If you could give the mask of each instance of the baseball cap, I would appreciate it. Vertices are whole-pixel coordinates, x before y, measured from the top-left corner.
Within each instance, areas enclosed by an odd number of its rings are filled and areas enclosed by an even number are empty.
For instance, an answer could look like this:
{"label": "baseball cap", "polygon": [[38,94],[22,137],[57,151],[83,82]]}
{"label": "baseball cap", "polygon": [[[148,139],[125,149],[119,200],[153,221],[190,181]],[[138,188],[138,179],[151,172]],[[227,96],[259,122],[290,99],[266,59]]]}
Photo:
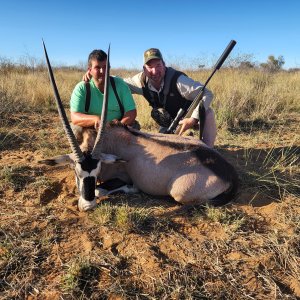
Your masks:
{"label": "baseball cap", "polygon": [[144,53],[144,64],[148,63],[150,60],[155,59],[159,59],[163,61],[163,58],[161,53],[159,49],[155,48],[151,48],[147,50]]}

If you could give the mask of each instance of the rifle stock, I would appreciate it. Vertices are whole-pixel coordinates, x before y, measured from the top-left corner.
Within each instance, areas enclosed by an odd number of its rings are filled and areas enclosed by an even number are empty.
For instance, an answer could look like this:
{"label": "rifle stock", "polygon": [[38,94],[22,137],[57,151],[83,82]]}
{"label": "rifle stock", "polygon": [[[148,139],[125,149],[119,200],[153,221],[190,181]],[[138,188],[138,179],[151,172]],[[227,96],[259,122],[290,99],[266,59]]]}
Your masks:
{"label": "rifle stock", "polygon": [[212,73],[207,80],[187,110],[185,110],[181,108],[178,112],[175,118],[167,130],[166,133],[173,133],[177,134],[180,132],[181,126],[182,125],[178,125],[179,121],[184,118],[190,118],[193,112],[198,105],[202,99],[204,92],[205,89],[210,80],[217,70],[219,70],[228,56],[232,50],[236,43],[235,39],[230,41],[230,42],[215,65]]}

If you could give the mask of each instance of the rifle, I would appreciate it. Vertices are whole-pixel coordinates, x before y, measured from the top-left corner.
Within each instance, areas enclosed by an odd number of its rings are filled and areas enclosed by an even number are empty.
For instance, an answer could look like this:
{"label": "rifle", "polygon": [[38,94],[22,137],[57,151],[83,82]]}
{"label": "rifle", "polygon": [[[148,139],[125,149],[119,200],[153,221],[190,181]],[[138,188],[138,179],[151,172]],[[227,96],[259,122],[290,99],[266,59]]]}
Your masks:
{"label": "rifle", "polygon": [[236,41],[232,39],[226,48],[217,62],[212,73],[207,80],[189,107],[181,108],[179,110],[176,116],[169,127],[168,128],[166,132],[167,134],[174,133],[178,134],[180,130],[181,126],[178,126],[179,121],[184,118],[190,118],[194,110],[200,102],[200,104],[199,111],[201,120],[199,120],[200,124],[200,139],[202,139],[202,135],[204,126],[205,113],[202,99],[204,92],[205,87],[206,87],[210,80],[217,70],[221,68],[222,65],[232,50],[236,43]]}

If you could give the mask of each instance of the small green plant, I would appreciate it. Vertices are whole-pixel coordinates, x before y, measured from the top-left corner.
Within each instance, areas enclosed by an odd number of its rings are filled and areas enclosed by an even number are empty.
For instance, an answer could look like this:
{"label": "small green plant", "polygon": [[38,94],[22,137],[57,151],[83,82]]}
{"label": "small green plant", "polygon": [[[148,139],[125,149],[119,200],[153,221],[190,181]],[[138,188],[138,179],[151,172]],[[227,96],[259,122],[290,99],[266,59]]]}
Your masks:
{"label": "small green plant", "polygon": [[226,211],[224,209],[216,208],[208,206],[206,208],[206,212],[207,218],[213,222],[217,222],[222,223],[224,221],[226,221],[227,217]]}
{"label": "small green plant", "polygon": [[92,213],[90,216],[91,220],[97,224],[100,225],[106,225],[110,223],[113,218],[114,211],[114,207],[109,203],[104,203],[100,205],[92,212]]}
{"label": "small green plant", "polygon": [[132,212],[128,206],[128,205],[124,204],[126,205],[116,206],[114,210],[113,226],[117,228],[128,230],[131,226],[131,218]]}
{"label": "small green plant", "polygon": [[221,224],[229,229],[234,232],[238,230],[244,223],[246,219],[244,215],[241,213],[237,211],[233,211],[229,209],[223,207],[219,208],[212,207],[210,206],[206,206],[206,214],[207,218],[213,222],[217,222]]}
{"label": "small green plant", "polygon": [[146,230],[147,223],[151,222],[152,220],[151,214],[151,210],[143,208],[131,208],[127,206],[129,205],[125,205],[117,208],[115,216],[115,225],[116,227],[125,229],[127,231],[140,231],[142,232],[145,228]]}
{"label": "small green plant", "polygon": [[30,184],[29,187],[32,188],[39,193],[44,190],[46,189],[53,190],[53,183],[50,179],[45,176],[39,176],[41,177],[37,177],[35,181]]}
{"label": "small green plant", "polygon": [[35,180],[30,176],[28,176],[28,174],[31,169],[30,167],[23,165],[19,166],[14,166],[10,167],[8,166],[4,166],[0,171],[0,177],[1,181],[0,185],[1,189],[7,188],[11,188],[15,191],[19,191],[23,189],[26,185]]}
{"label": "small green plant", "polygon": [[153,217],[151,209],[131,207],[127,204],[117,205],[112,205],[108,203],[104,203],[99,206],[95,210],[91,215],[91,219],[96,223],[102,225],[107,225],[111,226],[116,229],[127,232],[134,231],[138,231],[140,232],[147,231],[151,226],[152,230],[155,226],[159,226],[159,222]]}
{"label": "small green plant", "polygon": [[72,261],[67,265],[66,266],[66,270],[62,278],[62,283],[61,281],[62,289],[66,292],[71,292],[75,290],[78,285],[80,278],[81,274],[81,270],[89,267],[90,265],[89,261],[86,259],[82,257],[78,257]]}
{"label": "small green plant", "polygon": [[8,261],[12,256],[12,252],[11,252],[13,248],[13,244],[9,242],[4,240],[5,241],[0,241],[0,260],[2,264]]}

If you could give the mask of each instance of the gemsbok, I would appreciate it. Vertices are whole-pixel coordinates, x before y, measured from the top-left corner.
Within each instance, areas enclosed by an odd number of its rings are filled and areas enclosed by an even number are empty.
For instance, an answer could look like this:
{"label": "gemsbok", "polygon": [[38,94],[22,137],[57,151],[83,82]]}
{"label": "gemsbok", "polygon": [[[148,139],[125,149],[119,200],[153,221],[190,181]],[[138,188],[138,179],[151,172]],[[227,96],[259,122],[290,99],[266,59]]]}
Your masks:
{"label": "gemsbok", "polygon": [[73,133],[69,123],[59,95],[44,43],[43,43],[50,79],[52,84],[59,113],[73,153],[42,161],[47,164],[53,165],[73,162],[75,171],[77,185],[80,195],[78,206],[80,210],[86,211],[96,206],[96,196],[95,192],[97,180],[108,181],[113,178],[118,178],[129,184],[133,184],[133,189],[127,189],[131,191],[137,189],[154,196],[170,196],[180,204],[202,204],[206,203],[216,206],[224,205],[235,198],[238,187],[238,176],[233,166],[228,162],[216,151],[208,147],[201,141],[191,137],[184,137],[176,135],[156,134],[147,133],[130,128],[114,122],[106,124],[106,114],[108,97],[109,55],[109,48],[108,51],[104,97],[100,128],[97,134],[91,134],[90,130],[84,131],[84,141],[94,145],[93,150],[86,152],[82,151]]}

